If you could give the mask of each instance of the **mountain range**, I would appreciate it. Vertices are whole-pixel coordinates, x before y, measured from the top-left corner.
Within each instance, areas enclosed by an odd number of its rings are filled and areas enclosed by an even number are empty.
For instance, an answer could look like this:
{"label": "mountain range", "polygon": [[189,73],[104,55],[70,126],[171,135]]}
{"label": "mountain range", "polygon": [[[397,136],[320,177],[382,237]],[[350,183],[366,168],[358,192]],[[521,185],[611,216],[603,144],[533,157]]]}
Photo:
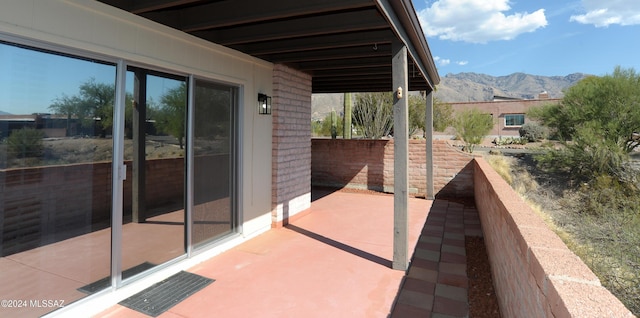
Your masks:
{"label": "mountain range", "polygon": [[536,99],[540,93],[547,92],[550,98],[562,98],[564,90],[589,75],[581,73],[575,73],[564,76],[543,76],[520,73],[514,73],[510,75],[497,77],[484,74],[472,73],[460,73],[456,74],[448,74],[442,77],[434,96],[442,101],[447,102],[490,101],[496,96],[526,99]]}
{"label": "mountain range", "polygon": [[[549,98],[563,98],[563,91],[589,75],[581,73],[575,73],[564,76],[542,76],[523,73],[515,73],[504,76],[496,76],[474,73],[459,73],[442,76],[433,96],[442,101],[447,102],[490,101],[496,96],[523,99],[536,99],[541,92],[546,92]],[[343,106],[343,94],[314,94],[312,98],[312,120],[323,120],[333,109],[341,113]]]}

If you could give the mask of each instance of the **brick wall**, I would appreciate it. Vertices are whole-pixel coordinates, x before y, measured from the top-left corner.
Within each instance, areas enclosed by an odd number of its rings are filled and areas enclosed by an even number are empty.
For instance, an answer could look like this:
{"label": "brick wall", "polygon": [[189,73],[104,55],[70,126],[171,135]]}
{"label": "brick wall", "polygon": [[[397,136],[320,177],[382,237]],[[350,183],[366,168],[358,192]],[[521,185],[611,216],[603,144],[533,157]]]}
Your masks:
{"label": "brick wall", "polygon": [[275,64],[273,72],[273,89],[272,112],[273,119],[272,154],[272,225],[277,226],[287,223],[290,217],[309,208],[311,200],[311,131],[310,127],[311,119],[311,97],[312,79],[310,75],[295,70],[280,64]]}
{"label": "brick wall", "polygon": [[567,248],[562,241],[546,224],[483,159],[477,158],[474,162],[474,185],[476,204],[480,216],[487,252],[490,260],[493,279],[503,317],[634,317],[620,301],[601,285],[599,280],[583,262]]}
{"label": "brick wall", "polygon": [[[379,191],[393,192],[393,140],[374,140],[312,139],[312,184],[318,186],[343,187],[359,189],[367,189]],[[434,190],[439,197],[452,196],[473,196],[473,176],[471,162],[473,156],[462,152],[452,147],[445,140],[433,140],[434,156]],[[421,196],[426,195],[426,140],[409,140],[409,189],[411,194]]]}

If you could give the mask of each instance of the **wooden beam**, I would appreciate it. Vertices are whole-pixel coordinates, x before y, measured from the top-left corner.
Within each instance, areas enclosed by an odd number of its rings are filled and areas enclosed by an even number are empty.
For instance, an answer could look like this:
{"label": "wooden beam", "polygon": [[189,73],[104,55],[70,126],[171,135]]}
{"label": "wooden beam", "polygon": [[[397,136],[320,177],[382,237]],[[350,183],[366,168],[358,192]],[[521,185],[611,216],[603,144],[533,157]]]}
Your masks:
{"label": "wooden beam", "polygon": [[170,8],[177,6],[180,6],[199,2],[202,0],[139,0],[135,1],[129,1],[130,5],[124,9],[133,13],[137,14]]}
{"label": "wooden beam", "polygon": [[333,60],[321,61],[317,61],[298,63],[292,64],[296,69],[304,71],[313,70],[323,70],[357,68],[383,67],[389,65],[389,57],[368,57],[370,58],[349,59]]}
{"label": "wooden beam", "polygon": [[434,178],[433,155],[433,90],[427,91],[426,100],[425,123],[426,156],[426,186],[426,199],[431,200],[435,200],[434,185]]}
{"label": "wooden beam", "polygon": [[389,66],[377,67],[366,68],[352,69],[330,70],[320,70],[314,71],[313,76],[314,80],[318,79],[329,78],[343,77],[360,76],[375,76],[386,77],[391,80],[392,69],[390,64]]}
{"label": "wooden beam", "polygon": [[291,39],[277,40],[265,42],[259,42],[248,44],[231,45],[232,48],[253,55],[275,54],[293,52],[304,52],[316,50],[351,47],[361,45],[371,45],[384,43],[388,43],[393,36],[392,30],[377,30],[375,31],[364,31],[309,37]]}
{"label": "wooden beam", "polygon": [[394,225],[393,260],[392,265],[393,269],[402,270],[407,270],[409,257],[408,252],[408,167],[409,163],[408,158],[408,59],[406,46],[401,41],[394,41],[392,45],[393,57],[392,61],[393,75],[394,103],[393,107],[394,119]]}
{"label": "wooden beam", "polygon": [[391,57],[391,48],[390,44],[383,44],[379,45],[364,45],[352,47],[348,47],[333,49],[327,49],[299,52],[295,52],[279,54],[263,55],[256,55],[257,57],[277,63],[291,63],[307,61],[323,61],[350,58],[355,58],[378,57],[385,56],[389,58]]}
{"label": "wooden beam", "polygon": [[388,29],[388,25],[385,19],[375,10],[363,10],[365,11],[342,12],[317,16],[307,16],[296,18],[281,20],[271,20],[264,22],[238,26],[231,28],[226,28],[211,30],[196,31],[184,30],[192,33],[197,36],[225,46],[238,44],[313,36],[360,31],[382,29]]}
{"label": "wooden beam", "polygon": [[266,1],[260,0],[235,0],[233,1],[222,1],[185,9],[177,12],[165,12],[154,14],[153,17],[169,16],[178,13],[181,17],[182,22],[177,27],[182,30],[188,32],[260,22],[277,19],[282,19],[337,11],[341,11],[376,6],[371,0],[307,0],[303,1],[295,0]]}

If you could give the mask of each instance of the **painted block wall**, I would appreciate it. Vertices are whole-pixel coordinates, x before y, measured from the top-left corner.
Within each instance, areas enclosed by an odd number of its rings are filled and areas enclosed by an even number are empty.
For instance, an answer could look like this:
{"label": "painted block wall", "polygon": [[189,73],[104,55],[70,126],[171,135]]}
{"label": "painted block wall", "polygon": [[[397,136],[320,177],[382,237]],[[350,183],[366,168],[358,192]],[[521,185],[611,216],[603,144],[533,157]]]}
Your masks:
{"label": "painted block wall", "polygon": [[619,300],[603,287],[596,276],[562,241],[546,224],[511,188],[483,158],[477,158],[473,161],[475,202],[481,221],[485,243],[491,266],[493,280],[501,311],[503,317],[634,317]]}
{"label": "painted block wall", "polygon": [[[374,140],[312,139],[312,184],[318,186],[341,187],[389,192],[393,192],[393,140]],[[470,165],[473,155],[462,152],[452,147],[445,140],[433,140],[434,176],[434,191],[438,197],[461,197],[472,196],[473,190],[472,169]],[[409,189],[411,195],[420,196],[426,196],[426,140],[409,140]]]}
{"label": "painted block wall", "polygon": [[311,203],[311,131],[310,127],[311,117],[311,97],[312,79],[310,75],[293,69],[284,65],[276,64],[273,71],[273,100],[272,113],[273,119],[272,162],[272,226],[280,226],[287,223],[289,218],[309,208]]}

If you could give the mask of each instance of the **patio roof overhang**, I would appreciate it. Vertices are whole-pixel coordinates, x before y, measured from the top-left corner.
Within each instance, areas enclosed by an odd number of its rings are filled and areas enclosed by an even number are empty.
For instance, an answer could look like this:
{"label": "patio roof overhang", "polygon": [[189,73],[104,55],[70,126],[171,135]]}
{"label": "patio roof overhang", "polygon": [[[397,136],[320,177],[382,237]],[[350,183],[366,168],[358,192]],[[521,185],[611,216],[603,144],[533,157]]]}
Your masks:
{"label": "patio roof overhang", "polygon": [[105,3],[204,39],[274,63],[280,63],[311,74],[313,78],[312,87],[313,93],[330,93],[372,91],[392,91],[392,42],[399,41],[407,47],[408,57],[408,90],[432,91],[440,80],[427,43],[410,0],[237,0],[98,0]]}

